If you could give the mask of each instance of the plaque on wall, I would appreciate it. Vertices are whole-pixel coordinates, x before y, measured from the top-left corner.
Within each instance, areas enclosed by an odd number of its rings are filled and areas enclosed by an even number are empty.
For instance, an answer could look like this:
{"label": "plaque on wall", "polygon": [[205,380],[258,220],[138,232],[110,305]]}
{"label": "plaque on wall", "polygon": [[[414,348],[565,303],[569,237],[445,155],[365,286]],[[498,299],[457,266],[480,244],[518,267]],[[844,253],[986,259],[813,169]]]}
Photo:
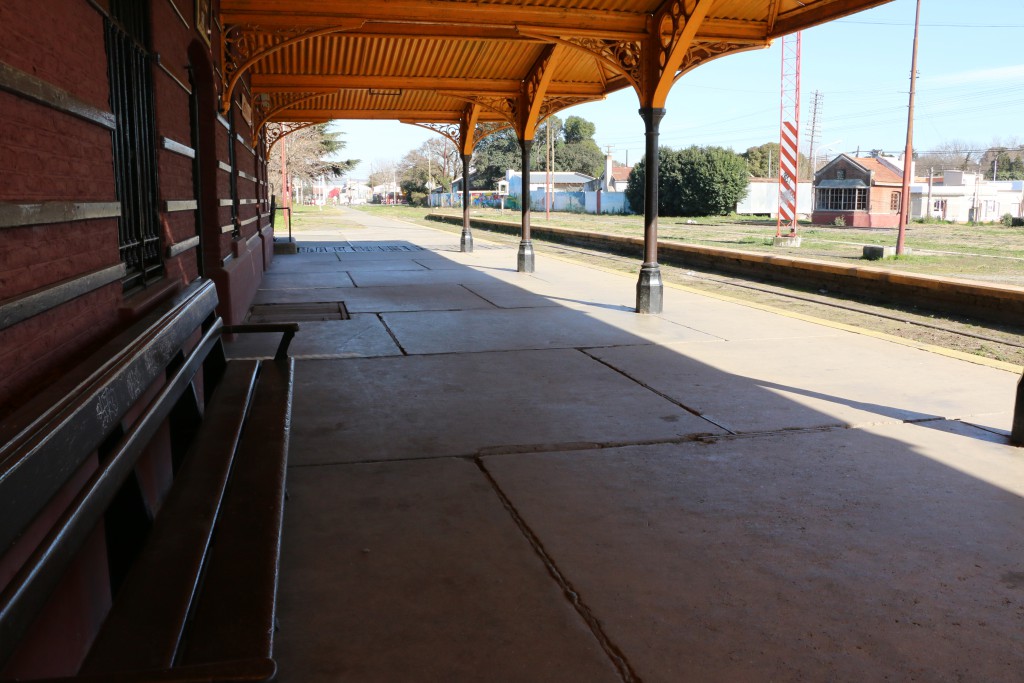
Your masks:
{"label": "plaque on wall", "polygon": [[240,106],[241,114],[247,125],[252,126],[252,114],[251,105],[249,100],[244,94],[240,96]]}
{"label": "plaque on wall", "polygon": [[208,46],[211,42],[211,20],[212,16],[211,5],[211,0],[196,0],[196,30]]}

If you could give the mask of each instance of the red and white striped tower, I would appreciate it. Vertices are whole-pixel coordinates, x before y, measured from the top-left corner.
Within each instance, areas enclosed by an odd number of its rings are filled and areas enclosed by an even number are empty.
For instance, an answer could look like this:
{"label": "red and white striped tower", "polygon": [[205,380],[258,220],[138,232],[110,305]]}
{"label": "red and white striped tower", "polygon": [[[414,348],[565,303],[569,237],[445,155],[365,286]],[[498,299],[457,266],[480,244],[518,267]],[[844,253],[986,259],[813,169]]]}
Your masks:
{"label": "red and white striped tower", "polygon": [[797,206],[799,143],[801,32],[795,34],[784,36],[782,40],[782,58],[779,181],[779,206],[776,236],[781,236],[784,226],[789,228],[788,235],[795,235],[797,227]]}

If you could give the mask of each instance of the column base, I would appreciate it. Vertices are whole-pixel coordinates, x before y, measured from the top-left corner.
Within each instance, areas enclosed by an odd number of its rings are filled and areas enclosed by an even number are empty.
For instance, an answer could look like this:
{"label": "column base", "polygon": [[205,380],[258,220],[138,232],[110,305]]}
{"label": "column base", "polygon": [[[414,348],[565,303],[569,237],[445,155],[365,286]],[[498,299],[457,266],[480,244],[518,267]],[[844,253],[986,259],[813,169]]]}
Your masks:
{"label": "column base", "polygon": [[464,228],[461,235],[460,244],[460,251],[468,253],[473,252],[474,248],[473,239],[470,229]]}
{"label": "column base", "polygon": [[641,268],[636,289],[637,296],[636,301],[636,312],[642,314],[661,314],[663,307],[663,285],[660,270],[660,266],[656,263],[644,263]]}
{"label": "column base", "polygon": [[519,246],[517,261],[517,272],[534,273],[534,252],[531,240],[522,240]]}

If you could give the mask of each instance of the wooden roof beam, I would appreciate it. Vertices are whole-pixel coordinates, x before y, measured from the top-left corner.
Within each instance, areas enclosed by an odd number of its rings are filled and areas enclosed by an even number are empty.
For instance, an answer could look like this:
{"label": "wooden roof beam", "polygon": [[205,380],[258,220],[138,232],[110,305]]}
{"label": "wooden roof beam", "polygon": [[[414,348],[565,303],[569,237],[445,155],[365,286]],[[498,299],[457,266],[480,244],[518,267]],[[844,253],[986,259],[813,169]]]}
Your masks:
{"label": "wooden roof beam", "polygon": [[[385,5],[389,16],[395,17],[397,23],[429,25],[496,27],[512,28],[523,25],[552,29],[569,29],[576,33],[594,31],[643,33],[646,29],[647,15],[641,12],[586,10],[534,6],[464,3],[452,8],[451,3],[438,3],[421,0],[393,0]],[[293,0],[284,6],[273,0],[222,0],[220,18],[223,25],[248,23],[271,26],[331,26],[343,19],[356,19],[384,23],[380,7],[373,3],[358,3],[351,0]]]}
{"label": "wooden roof beam", "polygon": [[[310,93],[329,93],[344,89],[357,90],[378,88],[387,89],[443,91],[514,95],[519,93],[522,82],[518,79],[483,79],[420,77],[350,76],[293,75],[287,74],[253,74],[251,78],[251,89],[254,94],[265,93],[305,92]],[[588,96],[601,96],[606,91],[601,83],[584,83],[552,82],[549,86],[549,94]]]}
{"label": "wooden roof beam", "polygon": [[[397,120],[402,121],[424,121],[440,123],[458,123],[461,119],[461,110],[444,109],[440,110],[396,109],[349,109],[319,108],[317,109],[292,109],[272,117],[270,121],[328,121],[335,119]],[[493,121],[502,119],[497,114],[493,114],[484,109],[481,114],[479,120]]]}
{"label": "wooden roof beam", "polygon": [[773,28],[768,37],[775,38],[805,29],[891,2],[891,0],[822,0],[816,4],[803,6],[793,10],[779,14]]}

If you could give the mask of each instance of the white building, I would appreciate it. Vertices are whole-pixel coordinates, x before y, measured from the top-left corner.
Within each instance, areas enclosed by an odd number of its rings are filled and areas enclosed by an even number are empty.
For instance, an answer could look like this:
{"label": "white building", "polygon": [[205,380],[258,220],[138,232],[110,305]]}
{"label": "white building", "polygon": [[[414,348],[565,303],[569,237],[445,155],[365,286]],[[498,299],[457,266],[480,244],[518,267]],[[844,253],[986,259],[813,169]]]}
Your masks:
{"label": "white building", "polygon": [[[777,178],[751,178],[748,183],[746,196],[738,202],[735,209],[737,214],[746,215],[769,215],[774,218],[778,216],[779,196],[779,182]],[[809,217],[813,209],[813,186],[811,182],[807,181],[798,183],[797,192],[797,214]]]}
{"label": "white building", "polygon": [[[592,176],[575,172],[563,172],[555,171],[550,173],[550,184],[553,192],[582,192],[587,184],[595,180]],[[507,170],[505,180],[508,184],[508,194],[515,196],[520,196],[522,191],[522,172]],[[544,171],[531,171],[529,179],[529,191],[544,190],[548,182],[549,174]]]}
{"label": "white building", "polygon": [[961,171],[948,170],[927,182],[916,181],[911,187],[911,212],[913,218],[934,218],[957,222],[996,222],[1005,214],[1015,217],[1024,216],[1024,181],[985,181],[980,174]]}

